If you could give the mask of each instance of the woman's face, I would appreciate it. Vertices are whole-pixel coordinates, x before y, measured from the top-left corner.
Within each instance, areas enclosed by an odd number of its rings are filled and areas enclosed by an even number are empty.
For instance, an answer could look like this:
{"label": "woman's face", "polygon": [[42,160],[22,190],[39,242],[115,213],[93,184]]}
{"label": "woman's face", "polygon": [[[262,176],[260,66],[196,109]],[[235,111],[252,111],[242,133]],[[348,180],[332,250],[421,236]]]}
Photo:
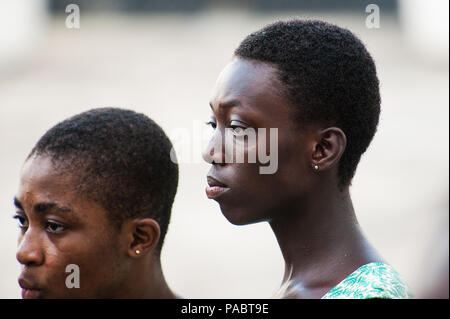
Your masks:
{"label": "woman's face", "polygon": [[[20,232],[16,257],[23,267],[19,280],[23,298],[95,298],[110,297],[117,289],[123,279],[124,262],[121,256],[118,240],[103,208],[80,197],[74,189],[74,181],[71,174],[61,173],[53,164],[49,157],[42,156],[29,158],[22,169],[19,189],[15,199],[16,217],[19,222]],[[76,283],[77,270],[70,265],[76,265],[79,271],[79,288],[73,287]]]}
{"label": "woman's face", "polygon": [[[210,123],[214,130],[213,136],[203,154],[204,159],[212,165],[208,178],[207,196],[218,202],[225,217],[233,224],[245,224],[277,218],[301,200],[305,193],[311,180],[311,155],[314,145],[309,137],[311,133],[308,128],[299,128],[294,119],[295,113],[293,107],[281,92],[276,69],[268,64],[235,58],[224,68],[217,81],[210,104],[212,112]],[[272,160],[277,159],[277,170],[272,174],[262,174],[260,168],[265,166],[257,155],[257,161],[249,162],[247,155],[251,152],[258,154],[261,147],[265,147]],[[238,162],[235,157],[234,162],[225,161],[226,145],[234,142],[237,148],[242,148],[245,155],[245,162]],[[256,133],[256,144],[249,139],[242,143],[242,131],[252,127]],[[277,128],[276,143],[271,144],[269,134],[271,128]],[[262,137],[266,138],[266,143],[259,143]]]}

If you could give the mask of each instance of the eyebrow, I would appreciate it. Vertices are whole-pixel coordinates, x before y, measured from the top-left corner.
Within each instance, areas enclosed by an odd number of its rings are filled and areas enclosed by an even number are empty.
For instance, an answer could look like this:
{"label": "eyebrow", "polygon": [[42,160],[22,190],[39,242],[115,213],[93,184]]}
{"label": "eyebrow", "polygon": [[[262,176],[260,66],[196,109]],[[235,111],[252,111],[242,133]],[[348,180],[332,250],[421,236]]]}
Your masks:
{"label": "eyebrow", "polygon": [[[220,107],[224,108],[228,108],[240,106],[242,105],[240,101],[235,99],[219,103],[219,109]],[[211,101],[209,104],[212,109],[213,107]]]}
{"label": "eyebrow", "polygon": [[[67,207],[61,206],[54,202],[42,202],[34,205],[34,210],[39,213],[46,213],[50,211],[54,211],[64,213],[69,213],[74,211],[71,208]],[[14,200],[14,205],[18,208],[22,210],[24,210],[22,205],[20,201],[15,197]]]}

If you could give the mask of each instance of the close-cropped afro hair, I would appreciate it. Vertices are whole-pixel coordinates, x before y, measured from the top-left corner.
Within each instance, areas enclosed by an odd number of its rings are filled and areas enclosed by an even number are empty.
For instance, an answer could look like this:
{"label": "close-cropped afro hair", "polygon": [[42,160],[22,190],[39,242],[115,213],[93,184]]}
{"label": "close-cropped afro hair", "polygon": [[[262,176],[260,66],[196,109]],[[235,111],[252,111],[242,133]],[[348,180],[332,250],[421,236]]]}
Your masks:
{"label": "close-cropped afro hair", "polygon": [[361,156],[367,149],[377,129],[380,111],[380,101],[379,84],[374,61],[362,42],[348,30],[319,20],[306,20],[297,19],[289,21],[280,21],[267,26],[247,36],[235,51],[235,57],[267,63],[276,67],[283,91],[296,108],[296,120],[300,126],[315,123],[326,126],[336,126],[342,129],[347,139],[346,148],[340,160],[338,171],[339,184],[341,188],[350,185]]}
{"label": "close-cropped afro hair", "polygon": [[155,251],[160,252],[170,220],[171,210],[178,184],[178,165],[171,160],[170,155],[172,144],[162,129],[152,120],[145,115],[129,110],[114,108],[97,108],[76,115],[54,126],[43,135],[32,150],[28,158],[41,155],[48,156],[65,172],[71,173],[75,181],[73,186],[80,195],[101,205],[107,212],[112,225],[120,227],[125,219],[137,217],[149,217],[154,219],[160,224],[161,234]]}

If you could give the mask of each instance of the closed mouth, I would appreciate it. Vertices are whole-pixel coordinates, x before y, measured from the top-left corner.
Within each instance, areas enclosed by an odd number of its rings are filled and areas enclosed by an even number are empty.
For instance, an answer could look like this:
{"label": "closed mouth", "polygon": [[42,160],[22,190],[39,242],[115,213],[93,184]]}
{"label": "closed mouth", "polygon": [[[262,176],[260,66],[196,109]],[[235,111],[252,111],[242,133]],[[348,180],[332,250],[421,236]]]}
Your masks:
{"label": "closed mouth", "polygon": [[227,185],[219,181],[213,177],[209,175],[207,177],[207,182],[210,187],[218,186],[219,187],[227,187]]}
{"label": "closed mouth", "polygon": [[231,189],[225,184],[221,182],[209,175],[208,177],[207,175],[207,181],[208,185],[205,190],[207,197],[214,200]]}
{"label": "closed mouth", "polygon": [[22,278],[19,278],[18,283],[19,281],[19,284],[22,289],[22,298],[25,299],[32,299],[39,298],[41,297],[43,292],[41,288],[38,287],[34,284]]}

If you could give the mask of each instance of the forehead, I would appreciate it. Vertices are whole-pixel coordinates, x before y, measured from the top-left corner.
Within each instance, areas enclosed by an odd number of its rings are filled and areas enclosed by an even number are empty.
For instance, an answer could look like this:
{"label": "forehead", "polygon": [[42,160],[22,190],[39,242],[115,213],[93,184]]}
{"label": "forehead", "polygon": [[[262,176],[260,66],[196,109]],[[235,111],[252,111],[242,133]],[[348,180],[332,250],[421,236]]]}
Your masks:
{"label": "forehead", "polygon": [[27,197],[46,197],[53,197],[63,193],[66,193],[71,181],[69,174],[63,174],[53,162],[49,156],[36,156],[36,155],[29,158],[24,164],[20,174],[19,195]]}
{"label": "forehead", "polygon": [[[280,81],[276,67],[266,63],[247,60],[239,58],[234,58],[224,69],[219,76],[214,89],[212,98],[210,102],[213,113],[218,118],[230,116],[234,114],[244,117],[247,122],[254,127],[279,128],[283,127],[290,128],[296,127],[293,119],[295,109],[284,93],[283,85]],[[227,107],[231,105],[239,107]]]}
{"label": "forehead", "polygon": [[220,74],[217,80],[213,91],[213,95],[211,101],[212,104],[224,102],[235,99],[243,100],[265,98],[272,98],[276,97],[281,98],[280,89],[280,85],[278,81],[277,69],[269,64],[261,62],[247,60],[239,58],[234,58],[223,70]]}
{"label": "forehead", "polygon": [[81,197],[77,190],[76,178],[55,161],[54,163],[49,156],[41,155],[43,156],[34,156],[28,159],[24,164],[21,170],[19,188],[16,197],[26,209],[31,210],[34,205],[38,203],[54,202],[64,206],[69,207],[75,212],[81,213],[86,210],[93,211],[102,210],[100,206]]}

